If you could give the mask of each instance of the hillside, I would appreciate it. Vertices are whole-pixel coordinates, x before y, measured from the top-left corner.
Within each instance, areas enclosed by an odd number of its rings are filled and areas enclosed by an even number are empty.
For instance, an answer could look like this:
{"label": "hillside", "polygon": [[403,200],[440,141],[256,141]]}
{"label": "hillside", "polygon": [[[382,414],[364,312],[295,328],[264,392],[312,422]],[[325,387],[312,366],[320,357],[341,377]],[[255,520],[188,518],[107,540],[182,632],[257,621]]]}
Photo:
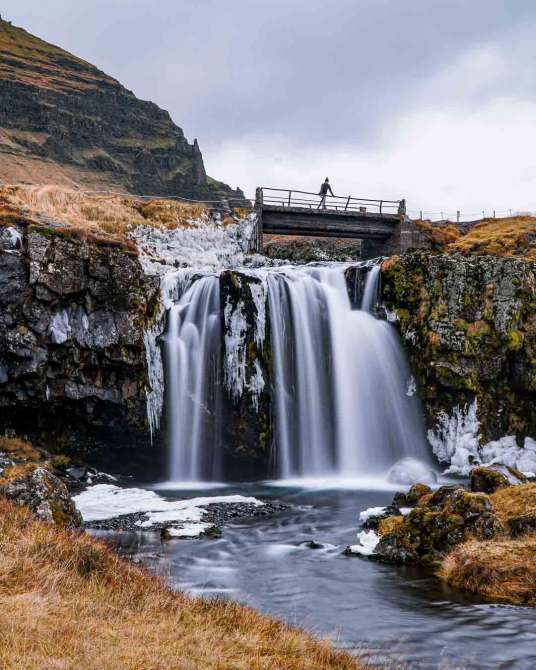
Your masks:
{"label": "hillside", "polygon": [[190,145],[181,129],[174,124],[169,114],[153,103],[140,100],[117,81],[87,62],[0,19],[0,180],[9,183],[24,182],[38,184],[51,183],[67,186],[81,185],[96,189],[125,189],[134,193],[178,196],[212,200],[219,197],[241,199],[242,193],[206,176],[202,155],[196,140]]}

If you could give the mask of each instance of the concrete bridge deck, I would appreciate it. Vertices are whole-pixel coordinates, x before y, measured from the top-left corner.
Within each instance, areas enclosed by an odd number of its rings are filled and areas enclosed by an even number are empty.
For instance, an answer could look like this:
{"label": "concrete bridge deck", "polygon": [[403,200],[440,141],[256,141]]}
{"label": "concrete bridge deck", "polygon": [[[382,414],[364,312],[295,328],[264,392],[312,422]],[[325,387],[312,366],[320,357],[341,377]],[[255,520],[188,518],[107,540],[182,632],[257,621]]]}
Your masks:
{"label": "concrete bridge deck", "polygon": [[405,200],[388,201],[346,197],[327,196],[323,204],[318,194],[293,190],[274,189],[262,187],[257,189],[255,207],[257,215],[257,250],[262,251],[264,234],[343,238],[369,240],[371,253],[388,254],[416,246],[417,231],[405,214]]}

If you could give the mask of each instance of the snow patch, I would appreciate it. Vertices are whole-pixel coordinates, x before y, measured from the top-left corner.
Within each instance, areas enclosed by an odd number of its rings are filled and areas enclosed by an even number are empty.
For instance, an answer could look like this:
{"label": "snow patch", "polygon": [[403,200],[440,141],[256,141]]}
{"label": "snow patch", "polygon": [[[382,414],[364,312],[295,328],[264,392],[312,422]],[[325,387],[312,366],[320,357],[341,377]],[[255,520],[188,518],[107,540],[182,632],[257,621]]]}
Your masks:
{"label": "snow patch", "polygon": [[417,388],[415,378],[411,376],[407,384],[406,396],[411,397],[415,395]]}
{"label": "snow patch", "polygon": [[68,314],[65,309],[54,315],[49,327],[49,333],[52,344],[64,344],[71,336],[72,331]]}
{"label": "snow patch", "polygon": [[365,556],[371,556],[374,552],[381,538],[373,530],[369,531],[363,531],[357,534],[358,544],[349,547],[349,551],[354,554]]}
{"label": "snow patch", "polygon": [[12,249],[22,249],[23,243],[22,236],[20,232],[15,228],[10,226],[4,229],[7,232]]}
{"label": "snow patch", "polygon": [[153,491],[135,488],[121,488],[112,484],[98,484],[87,489],[73,498],[77,508],[86,522],[105,520],[128,514],[144,513],[145,518],[136,522],[136,525],[143,529],[150,529],[156,525],[171,524],[169,534],[175,537],[197,537],[211,525],[202,520],[208,506],[212,504],[235,504],[240,503],[261,506],[265,504],[256,498],[238,495],[203,497],[173,501],[166,500]]}
{"label": "snow patch", "polygon": [[360,512],[359,517],[360,521],[364,523],[373,517],[380,516],[385,514],[387,507],[372,507]]}

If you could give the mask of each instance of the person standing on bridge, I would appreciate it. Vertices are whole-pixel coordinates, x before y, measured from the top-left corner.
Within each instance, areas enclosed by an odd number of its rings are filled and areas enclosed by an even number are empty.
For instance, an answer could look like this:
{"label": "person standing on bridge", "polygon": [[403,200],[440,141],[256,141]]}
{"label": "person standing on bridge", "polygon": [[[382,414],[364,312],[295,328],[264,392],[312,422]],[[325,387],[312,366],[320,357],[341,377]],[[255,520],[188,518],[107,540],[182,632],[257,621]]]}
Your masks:
{"label": "person standing on bridge", "polygon": [[320,188],[319,194],[321,197],[321,199],[317,209],[326,209],[326,198],[329,192],[333,197],[334,194],[331,188],[328,177],[326,177]]}

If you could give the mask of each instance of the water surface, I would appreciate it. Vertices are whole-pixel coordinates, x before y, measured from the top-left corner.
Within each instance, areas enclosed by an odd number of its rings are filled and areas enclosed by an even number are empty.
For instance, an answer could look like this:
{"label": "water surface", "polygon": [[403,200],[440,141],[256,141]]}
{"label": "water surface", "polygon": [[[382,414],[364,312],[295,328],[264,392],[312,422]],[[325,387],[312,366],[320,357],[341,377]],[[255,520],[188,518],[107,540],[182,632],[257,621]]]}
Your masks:
{"label": "water surface", "polygon": [[[198,595],[232,598],[331,640],[339,646],[362,653],[377,662],[395,660],[423,670],[435,668],[500,669],[533,670],[536,666],[536,609],[480,603],[443,586],[423,570],[383,565],[366,559],[343,556],[346,545],[355,543],[359,512],[367,507],[387,504],[392,499],[392,492],[315,490],[245,485],[228,492],[276,498],[290,504],[291,508],[275,517],[246,521],[226,526],[221,539],[161,542],[158,534],[114,533],[122,551],[135,556],[156,572],[167,577],[174,587]],[[169,497],[189,497],[196,492],[166,492]],[[313,550],[304,545],[312,539],[325,547]]]}

